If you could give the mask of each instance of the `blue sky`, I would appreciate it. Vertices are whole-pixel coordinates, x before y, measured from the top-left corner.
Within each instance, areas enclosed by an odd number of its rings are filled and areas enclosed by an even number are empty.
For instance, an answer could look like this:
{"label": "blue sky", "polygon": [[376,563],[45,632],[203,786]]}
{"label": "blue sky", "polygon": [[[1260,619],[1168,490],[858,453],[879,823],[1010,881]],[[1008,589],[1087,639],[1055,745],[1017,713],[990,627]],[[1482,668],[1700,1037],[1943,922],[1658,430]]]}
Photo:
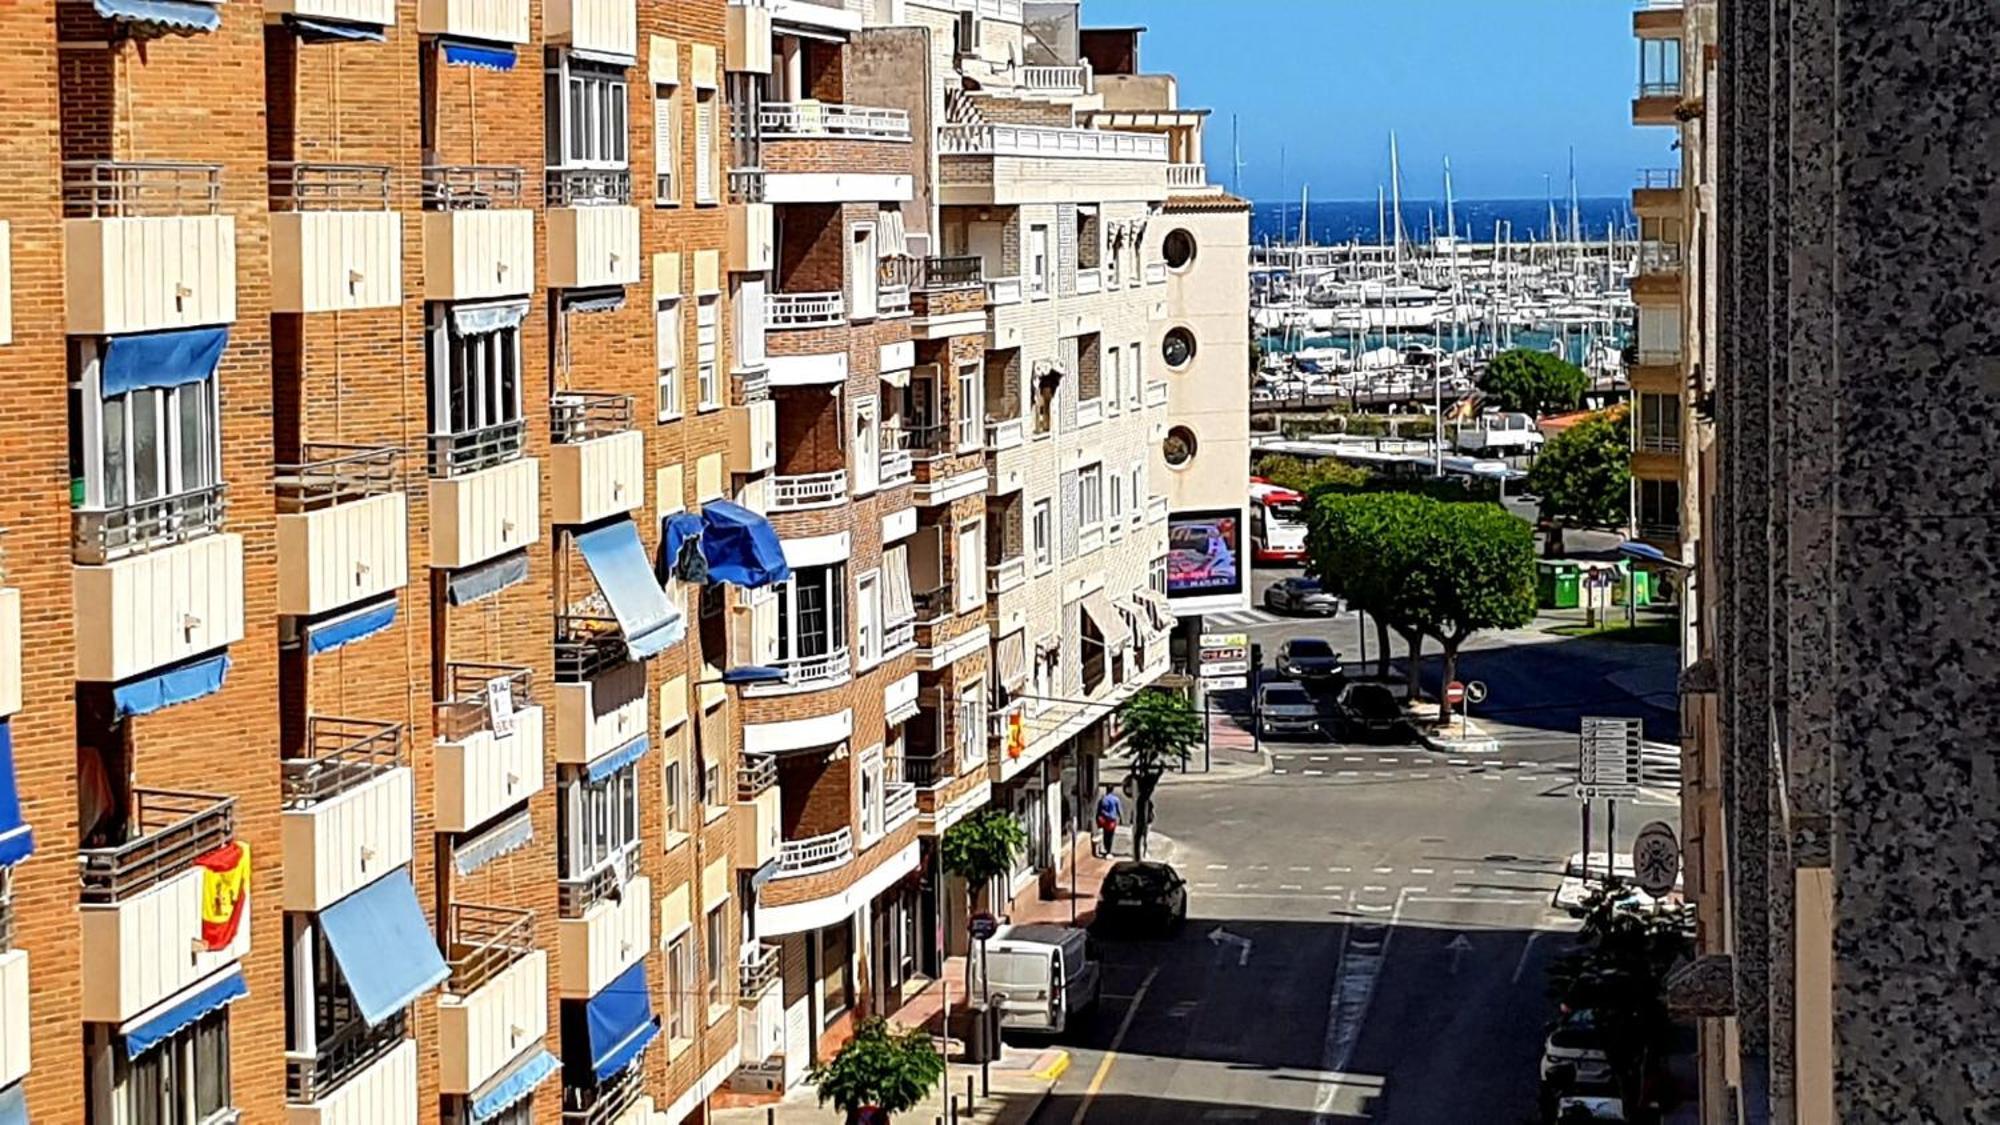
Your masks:
{"label": "blue sky", "polygon": [[[1630,4],[1607,0],[1083,0],[1085,26],[1142,24],[1141,66],[1178,74],[1181,104],[1213,109],[1205,145],[1213,179],[1230,183],[1230,116],[1235,113],[1244,165],[1240,190],[1258,200],[1296,199],[1303,178],[1317,199],[1374,199],[1377,184],[1388,182],[1388,133],[1398,133],[1405,198],[1440,198],[1442,158],[1451,156],[1455,193],[1462,198],[1540,197],[1546,173],[1563,193],[1570,145],[1575,145],[1579,194],[1612,196],[1629,190],[1636,169],[1672,163],[1670,130],[1634,128],[1628,114],[1637,68]],[[1281,144],[1286,151],[1282,193],[1279,173]]]}

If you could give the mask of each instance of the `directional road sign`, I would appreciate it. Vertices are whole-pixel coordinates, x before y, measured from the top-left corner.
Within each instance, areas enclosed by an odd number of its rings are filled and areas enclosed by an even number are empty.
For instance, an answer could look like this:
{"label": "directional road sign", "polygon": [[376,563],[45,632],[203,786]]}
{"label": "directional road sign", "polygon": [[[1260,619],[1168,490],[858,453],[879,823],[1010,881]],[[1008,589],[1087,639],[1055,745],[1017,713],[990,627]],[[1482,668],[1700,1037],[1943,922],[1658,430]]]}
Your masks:
{"label": "directional road sign", "polygon": [[1643,725],[1641,719],[1618,717],[1583,717],[1579,739],[1579,773],[1574,795],[1580,802],[1598,799],[1631,800],[1638,796],[1643,770]]}
{"label": "directional road sign", "polygon": [[1199,675],[1205,679],[1218,676],[1246,676],[1249,672],[1250,643],[1247,633],[1204,633],[1199,636],[1200,648]]}

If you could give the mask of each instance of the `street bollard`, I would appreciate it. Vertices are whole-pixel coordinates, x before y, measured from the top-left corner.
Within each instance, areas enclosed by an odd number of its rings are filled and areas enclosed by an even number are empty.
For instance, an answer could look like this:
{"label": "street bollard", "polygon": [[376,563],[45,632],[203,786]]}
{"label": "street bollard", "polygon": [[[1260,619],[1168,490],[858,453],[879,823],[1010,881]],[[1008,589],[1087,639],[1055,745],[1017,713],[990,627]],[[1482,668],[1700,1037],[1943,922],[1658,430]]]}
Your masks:
{"label": "street bollard", "polygon": [[972,1075],[966,1075],[966,1090],[965,1101],[968,1109],[974,1108],[977,1104],[974,1094],[974,1084]]}

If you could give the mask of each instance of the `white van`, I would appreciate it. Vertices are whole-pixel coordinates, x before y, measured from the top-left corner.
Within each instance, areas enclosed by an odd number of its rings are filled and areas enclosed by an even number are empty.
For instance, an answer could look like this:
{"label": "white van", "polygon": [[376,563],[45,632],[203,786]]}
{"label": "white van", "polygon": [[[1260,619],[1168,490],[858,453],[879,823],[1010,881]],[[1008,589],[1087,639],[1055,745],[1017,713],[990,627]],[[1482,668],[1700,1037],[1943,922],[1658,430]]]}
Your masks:
{"label": "white van", "polygon": [[985,944],[985,994],[999,997],[1001,1028],[1060,1035],[1096,1009],[1101,985],[1101,968],[1086,930],[1050,924],[1003,925]]}

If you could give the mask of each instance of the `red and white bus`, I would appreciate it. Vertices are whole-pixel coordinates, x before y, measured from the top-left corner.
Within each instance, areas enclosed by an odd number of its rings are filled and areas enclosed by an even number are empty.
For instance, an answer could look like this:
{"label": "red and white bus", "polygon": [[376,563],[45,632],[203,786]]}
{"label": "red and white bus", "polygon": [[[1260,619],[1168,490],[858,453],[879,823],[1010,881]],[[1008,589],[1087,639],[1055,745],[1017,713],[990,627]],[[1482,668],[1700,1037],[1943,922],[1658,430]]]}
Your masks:
{"label": "red and white bus", "polygon": [[1277,486],[1262,478],[1252,477],[1249,489],[1249,535],[1253,560],[1260,563],[1294,563],[1304,560],[1306,532],[1302,494]]}

